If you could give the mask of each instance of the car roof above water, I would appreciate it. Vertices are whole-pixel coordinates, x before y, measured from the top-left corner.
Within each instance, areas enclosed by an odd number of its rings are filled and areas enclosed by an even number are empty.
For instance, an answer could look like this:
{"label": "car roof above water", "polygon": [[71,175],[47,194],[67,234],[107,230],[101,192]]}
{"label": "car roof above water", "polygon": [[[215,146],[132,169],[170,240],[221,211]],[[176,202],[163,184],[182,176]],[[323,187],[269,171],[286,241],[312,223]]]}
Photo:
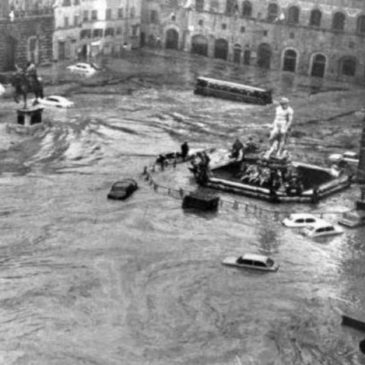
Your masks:
{"label": "car roof above water", "polygon": [[295,219],[302,218],[306,219],[304,218],[316,218],[313,214],[307,213],[291,213],[289,217],[294,220]]}
{"label": "car roof above water", "polygon": [[250,253],[242,255],[242,257],[245,261],[246,260],[258,261],[266,263],[269,258],[269,257],[263,255],[255,254],[248,254]]}

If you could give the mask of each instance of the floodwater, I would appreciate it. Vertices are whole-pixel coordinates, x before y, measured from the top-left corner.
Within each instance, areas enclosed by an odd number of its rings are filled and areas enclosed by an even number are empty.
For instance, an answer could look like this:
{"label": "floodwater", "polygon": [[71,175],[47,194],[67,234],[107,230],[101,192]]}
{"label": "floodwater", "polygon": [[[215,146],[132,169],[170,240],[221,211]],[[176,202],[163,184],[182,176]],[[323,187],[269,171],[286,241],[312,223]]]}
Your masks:
{"label": "floodwater", "polygon": [[[306,210],[329,212],[328,219],[335,223],[338,212],[350,209],[359,193],[356,186],[313,207],[275,205],[224,195],[225,201],[237,199],[242,208],[245,203],[256,204],[257,210],[233,209],[225,203],[217,214],[209,215],[182,212],[180,200],[150,186],[141,176],[144,166],[150,165],[158,153],[178,150],[185,139],[194,147],[228,146],[236,136],[254,135],[265,140],[268,132],[264,125],[272,121],[273,106],[263,107],[195,96],[191,91],[197,74],[234,78],[261,86],[273,86],[275,96],[285,93],[291,98],[297,114],[298,126],[290,141],[293,156],[323,162],[329,152],[359,138],[359,123],[353,115],[346,120],[355,128],[345,130],[332,116],[341,114],[342,108],[353,109],[356,95],[360,106],[363,94],[346,84],[327,85],[304,78],[235,67],[216,61],[174,53],[153,54],[146,52],[106,61],[107,71],[90,79],[72,78],[62,71],[62,65],[41,71],[49,81],[46,93],[63,93],[75,102],[75,108],[46,110],[44,115],[49,127],[32,137],[8,135],[3,127],[13,118],[15,105],[9,100],[3,100],[0,190],[2,201],[0,212],[0,363],[7,365],[92,365],[147,364],[156,365],[185,364],[306,365],[325,364],[330,365],[365,364],[365,356],[359,353],[358,343],[365,335],[341,326],[341,312],[365,319],[365,256],[364,229],[345,230],[343,235],[319,241],[310,240],[282,226],[273,213],[260,213],[260,207],[278,212]],[[221,265],[222,258],[245,252],[270,254],[280,265],[279,272],[270,274],[236,270]],[[106,195],[113,181],[130,176],[138,180],[140,188],[127,202],[107,201]],[[156,173],[153,177],[167,187],[194,189],[194,184],[182,168]],[[313,90],[313,81],[322,92],[315,101],[308,91]],[[323,122],[305,124],[312,111]]]}

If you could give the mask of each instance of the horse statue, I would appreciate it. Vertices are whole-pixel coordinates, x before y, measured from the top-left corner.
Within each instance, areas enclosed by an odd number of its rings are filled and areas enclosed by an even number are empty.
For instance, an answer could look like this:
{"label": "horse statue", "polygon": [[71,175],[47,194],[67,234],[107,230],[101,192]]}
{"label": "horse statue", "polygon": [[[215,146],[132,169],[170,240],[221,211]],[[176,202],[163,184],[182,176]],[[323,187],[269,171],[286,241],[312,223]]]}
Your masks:
{"label": "horse statue", "polygon": [[14,99],[17,104],[22,96],[24,104],[24,109],[28,108],[27,107],[27,97],[30,92],[34,93],[35,97],[33,104],[34,105],[38,104],[38,98],[43,98],[44,94],[43,93],[43,86],[42,82],[35,72],[28,72],[18,67],[17,66],[17,71],[13,75],[11,79],[11,83],[14,88]]}

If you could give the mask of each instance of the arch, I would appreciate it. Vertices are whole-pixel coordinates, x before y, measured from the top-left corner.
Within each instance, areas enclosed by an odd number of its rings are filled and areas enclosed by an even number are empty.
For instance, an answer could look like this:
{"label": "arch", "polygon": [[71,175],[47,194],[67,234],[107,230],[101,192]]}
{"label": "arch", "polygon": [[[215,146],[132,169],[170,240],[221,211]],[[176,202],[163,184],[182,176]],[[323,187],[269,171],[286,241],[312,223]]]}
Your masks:
{"label": "arch", "polygon": [[299,18],[300,10],[298,6],[292,6],[288,8],[288,21],[287,19],[288,24],[298,24],[299,22]]}
{"label": "arch", "polygon": [[32,36],[28,38],[27,45],[27,57],[28,61],[30,61],[36,64],[40,63],[39,62],[39,48],[40,50],[39,44],[39,40],[36,36]]}
{"label": "arch", "polygon": [[271,47],[270,45],[266,43],[263,43],[259,45],[257,51],[257,66],[264,68],[269,69],[271,65],[271,61],[272,53]]}
{"label": "arch", "polygon": [[242,48],[240,44],[235,44],[233,48],[233,62],[238,64],[241,63]]}
{"label": "arch", "polygon": [[195,3],[195,7],[196,11],[200,12],[204,11],[204,0],[196,0]]}
{"label": "arch", "polygon": [[295,72],[296,71],[297,61],[297,51],[291,48],[284,50],[283,55],[282,70],[285,71]]}
{"label": "arch", "polygon": [[345,56],[339,60],[339,74],[343,76],[347,76],[351,77],[355,76],[356,72],[356,58],[351,56]]}
{"label": "arch", "polygon": [[327,60],[325,55],[318,53],[313,55],[312,54],[311,63],[311,68],[310,75],[316,77],[321,77],[323,78],[325,74]]}
{"label": "arch", "polygon": [[246,0],[242,3],[242,17],[251,17],[252,15],[252,3],[250,1]]}
{"label": "arch", "polygon": [[322,13],[319,9],[314,9],[311,11],[309,25],[311,26],[320,27],[321,23]]}
{"label": "arch", "polygon": [[192,41],[191,52],[195,54],[199,54],[204,56],[208,56],[208,42],[207,38],[201,35],[196,35],[192,37]]}
{"label": "arch", "polygon": [[165,48],[168,49],[178,49],[179,38],[179,34],[176,29],[171,28],[166,31],[165,40]]}
{"label": "arch", "polygon": [[275,3],[270,3],[268,6],[267,16],[267,20],[272,22],[278,18],[279,10],[278,5]]}
{"label": "arch", "polygon": [[357,19],[357,25],[356,29],[358,33],[365,34],[365,15],[360,15]]}
{"label": "arch", "polygon": [[228,52],[228,41],[224,39],[217,39],[215,42],[214,57],[220,59],[227,60]]}
{"label": "arch", "polygon": [[15,69],[16,52],[17,44],[17,40],[11,36],[7,36],[5,39],[5,45],[4,54],[5,56],[3,60],[2,69],[5,71],[10,71]]}
{"label": "arch", "polygon": [[346,17],[344,16],[346,15],[341,12],[337,12],[333,15],[332,24],[332,30],[341,31],[343,31],[344,30]]}

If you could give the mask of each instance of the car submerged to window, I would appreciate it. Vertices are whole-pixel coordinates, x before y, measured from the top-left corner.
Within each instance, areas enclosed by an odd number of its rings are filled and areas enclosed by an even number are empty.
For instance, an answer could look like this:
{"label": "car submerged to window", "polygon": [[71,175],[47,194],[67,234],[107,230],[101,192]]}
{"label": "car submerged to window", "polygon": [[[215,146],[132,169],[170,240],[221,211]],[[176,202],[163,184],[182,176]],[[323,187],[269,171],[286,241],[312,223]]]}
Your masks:
{"label": "car submerged to window", "polygon": [[327,222],[323,220],[322,220],[311,226],[306,226],[308,227],[303,228],[302,233],[305,236],[313,238],[327,236],[343,234],[343,230],[338,226]]}
{"label": "car submerged to window", "polygon": [[289,217],[285,218],[282,222],[283,225],[287,227],[293,228],[298,227],[304,227],[318,223],[320,220],[319,218],[311,214],[307,213],[294,213],[289,215]]}
{"label": "car submerged to window", "polygon": [[267,271],[274,272],[279,269],[279,265],[274,262],[270,257],[264,255],[254,254],[245,254],[238,257],[226,257],[222,262],[223,265],[235,267],[239,268],[252,269],[263,271]]}
{"label": "car submerged to window", "polygon": [[337,153],[331,154],[328,158],[331,163],[340,164],[344,162],[353,167],[357,167],[359,162],[359,154],[353,151],[346,151],[343,153]]}
{"label": "car submerged to window", "polygon": [[136,181],[132,179],[123,179],[125,180],[118,181],[113,184],[110,191],[107,196],[108,199],[120,200],[124,200],[128,198],[135,191],[138,189],[138,185]]}
{"label": "car submerged to window", "polygon": [[94,68],[91,64],[85,63],[76,63],[78,64],[68,66],[67,69],[68,70],[73,73],[77,73],[81,74],[90,75],[94,74],[96,71],[95,66]]}
{"label": "car submerged to window", "polygon": [[[37,100],[40,105],[47,107],[68,108],[73,106],[74,104],[75,103],[71,101],[64,97],[55,95],[51,95],[43,98],[40,98]],[[31,101],[34,102],[34,99]]]}

